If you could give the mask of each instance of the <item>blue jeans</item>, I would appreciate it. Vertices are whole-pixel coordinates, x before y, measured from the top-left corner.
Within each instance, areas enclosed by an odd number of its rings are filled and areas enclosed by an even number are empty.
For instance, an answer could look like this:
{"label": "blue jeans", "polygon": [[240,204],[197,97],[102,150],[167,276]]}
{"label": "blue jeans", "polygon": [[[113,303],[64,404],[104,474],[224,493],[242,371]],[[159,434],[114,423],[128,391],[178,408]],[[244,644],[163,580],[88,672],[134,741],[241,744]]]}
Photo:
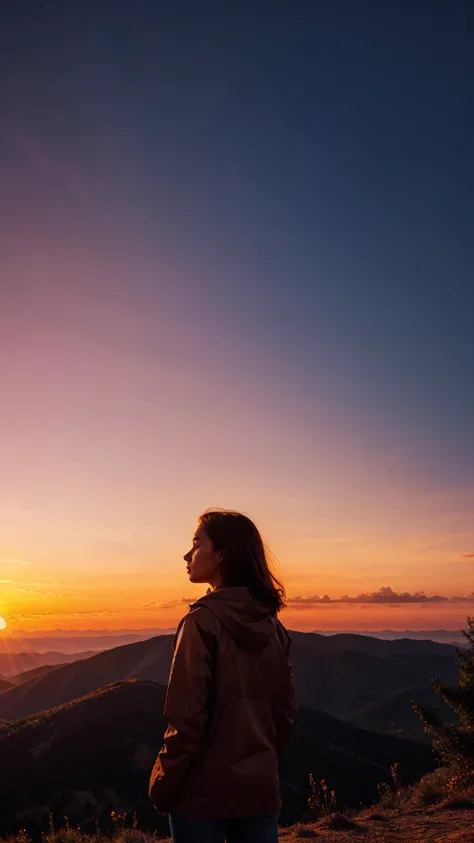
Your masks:
{"label": "blue jeans", "polygon": [[170,827],[173,843],[278,843],[278,815],[222,820],[213,820],[193,819],[174,813],[170,817]]}

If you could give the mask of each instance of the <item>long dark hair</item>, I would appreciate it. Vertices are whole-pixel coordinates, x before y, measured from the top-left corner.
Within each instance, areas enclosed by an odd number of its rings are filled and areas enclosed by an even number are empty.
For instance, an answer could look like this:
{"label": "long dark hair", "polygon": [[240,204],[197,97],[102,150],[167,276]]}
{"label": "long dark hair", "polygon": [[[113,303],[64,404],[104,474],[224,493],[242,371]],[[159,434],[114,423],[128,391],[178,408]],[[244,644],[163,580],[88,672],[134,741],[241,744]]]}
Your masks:
{"label": "long dark hair", "polygon": [[221,574],[224,587],[246,586],[255,599],[277,612],[284,608],[286,596],[284,587],[272,571],[262,538],[255,524],[246,516],[238,512],[227,510],[208,510],[199,517],[199,525],[212,541],[214,551],[224,550],[224,555],[221,564]]}

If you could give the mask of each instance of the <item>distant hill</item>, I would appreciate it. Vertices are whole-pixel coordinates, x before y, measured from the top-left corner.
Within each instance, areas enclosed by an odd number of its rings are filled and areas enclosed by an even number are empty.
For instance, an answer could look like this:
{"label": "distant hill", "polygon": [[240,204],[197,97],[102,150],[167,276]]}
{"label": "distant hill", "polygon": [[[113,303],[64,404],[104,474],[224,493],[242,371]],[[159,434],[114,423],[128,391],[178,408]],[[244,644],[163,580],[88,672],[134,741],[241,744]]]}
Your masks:
{"label": "distant hill", "polygon": [[96,650],[67,654],[62,652],[50,651],[42,653],[36,652],[0,652],[0,675],[3,677],[9,677],[42,665],[55,665],[85,659],[96,653]]}
{"label": "distant hill", "polygon": [[9,682],[11,686],[21,684],[48,674],[64,665],[62,663],[58,665],[39,665],[39,666],[9,677]]}
{"label": "distant hill", "polygon": [[0,695],[0,717],[9,721],[26,717],[40,711],[47,710],[97,690],[113,682],[128,679],[152,680],[166,686],[171,662],[171,636],[160,636],[146,641],[125,645],[99,653],[87,659],[64,665],[51,672],[9,689]]}
{"label": "distant hill", "polygon": [[[164,725],[162,717],[165,689],[156,683],[147,681],[127,681],[117,683],[49,711],[0,728],[0,834],[5,835],[20,826],[35,834],[47,828],[49,812],[53,812],[59,825],[67,815],[71,824],[93,829],[96,817],[105,829],[110,821],[110,811],[137,812],[139,824],[144,829],[165,827],[147,799],[148,777],[162,739]],[[354,806],[375,799],[380,781],[389,778],[389,765],[398,760],[407,783],[418,778],[433,766],[432,752],[425,746],[391,737],[376,735],[318,712],[300,709],[292,741],[282,761],[283,818],[298,818],[306,803],[309,770],[318,779],[324,777],[337,792],[342,803]]]}
{"label": "distant hill", "polygon": [[[390,695],[414,687],[431,687],[431,677],[436,676],[447,682],[456,681],[458,674],[455,648],[447,645],[418,641],[384,641],[362,636],[343,635],[327,638],[317,635],[292,632],[293,648],[292,655],[298,698],[302,705],[322,710],[344,720],[351,720],[355,713],[372,704],[376,704]],[[412,720],[411,704],[408,698],[405,706],[401,703],[401,718],[404,723],[408,717],[417,736],[424,737],[423,726],[416,719]],[[379,715],[377,728],[367,717],[363,725],[368,728],[375,728],[388,732],[393,731],[391,712],[385,721]]]}
{"label": "distant hill", "polygon": [[284,802],[282,818],[285,823],[296,821],[306,809],[308,792],[307,785],[309,771],[317,782],[324,778],[329,788],[335,790],[339,808],[372,804],[378,797],[377,786],[383,781],[390,781],[390,766],[398,761],[405,785],[417,781],[426,771],[434,768],[435,760],[430,746],[404,739],[380,734],[356,727],[324,713],[305,708],[300,708],[290,744],[281,762],[282,791]]}
{"label": "distant hill", "polygon": [[413,710],[412,701],[415,700],[425,706],[438,706],[446,722],[453,722],[454,717],[452,709],[436,694],[432,686],[426,683],[423,685],[410,687],[392,692],[385,697],[372,702],[353,712],[347,719],[352,723],[361,727],[431,743],[431,736],[421,731],[422,725],[419,717]]}
{"label": "distant hill", "polygon": [[359,630],[337,630],[328,632],[323,630],[313,630],[314,633],[324,635],[330,637],[337,634],[356,634],[362,636],[367,636],[385,640],[387,639],[394,640],[406,639],[415,640],[429,640],[433,642],[445,643],[457,646],[465,646],[466,640],[462,632],[461,628],[457,629],[445,629],[413,630],[409,629],[401,630],[394,630],[388,629],[375,631]]}
{"label": "distant hill", "polygon": [[341,633],[330,635],[311,633],[291,632],[292,637],[300,640],[309,636],[315,647],[333,652],[350,651],[362,652],[368,655],[385,656],[410,654],[411,655],[436,655],[454,657],[456,652],[456,645],[449,643],[444,643],[426,639],[415,639],[408,637],[398,637],[392,640],[363,634],[349,633]]}
{"label": "distant hill", "polygon": [[[301,705],[320,710],[344,720],[350,720],[371,729],[425,739],[422,724],[412,713],[409,693],[404,698],[402,692],[412,688],[425,688],[428,693],[433,675],[447,682],[455,681],[458,674],[453,646],[422,641],[383,641],[358,635],[323,636],[293,632],[293,661],[298,699]],[[98,689],[112,682],[127,679],[151,680],[166,685],[171,659],[171,636],[161,636],[105,651],[85,659],[58,667],[52,672],[46,672],[0,694],[0,717],[9,721],[51,708]],[[384,707],[383,702],[400,693],[396,717],[390,705]]]}
{"label": "distant hill", "polygon": [[14,683],[8,680],[0,678],[0,693],[12,687]]}
{"label": "distant hill", "polygon": [[[23,636],[14,638],[8,637],[8,652],[30,652],[46,653],[55,651],[74,656],[85,651],[96,652],[139,641],[145,640],[158,635],[174,633],[174,629],[154,629],[124,630],[111,631],[107,630],[87,631],[76,634],[53,634],[42,636],[27,637]],[[0,637],[0,652],[2,652],[2,641]]]}

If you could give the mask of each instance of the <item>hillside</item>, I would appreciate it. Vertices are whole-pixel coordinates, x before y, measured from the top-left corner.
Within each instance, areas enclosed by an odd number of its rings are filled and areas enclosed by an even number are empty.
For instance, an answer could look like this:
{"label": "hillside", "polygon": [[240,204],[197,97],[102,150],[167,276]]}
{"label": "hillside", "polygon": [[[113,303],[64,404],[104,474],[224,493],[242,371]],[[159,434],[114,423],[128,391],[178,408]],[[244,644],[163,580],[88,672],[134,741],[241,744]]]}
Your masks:
{"label": "hillside", "polygon": [[20,673],[9,676],[9,682],[11,686],[15,685],[19,685],[34,679],[42,677],[63,666],[63,663],[56,665],[49,665],[45,664],[22,672]]}
{"label": "hillside", "polygon": [[[367,706],[378,703],[394,693],[417,687],[431,688],[431,677],[437,676],[448,682],[456,681],[458,673],[455,657],[455,648],[447,645],[421,641],[384,641],[357,635],[323,636],[292,632],[293,644],[292,657],[298,698],[303,705],[320,709],[347,721]],[[399,728],[403,734],[408,721],[410,734],[416,735],[417,739],[424,739],[423,727],[412,714],[410,696],[400,703],[398,715],[399,721],[393,726],[392,712],[388,712],[384,720],[381,712],[377,720],[377,726],[373,725],[369,716],[358,724],[368,728],[375,728],[383,732],[391,732]]]}
{"label": "hillside", "polygon": [[[93,828],[96,817],[103,824],[109,823],[111,809],[121,813],[136,811],[141,828],[164,827],[147,799],[148,777],[163,736],[162,713],[165,689],[155,682],[126,680],[52,710],[0,727],[0,833],[5,834],[21,826],[37,833],[47,827],[49,812],[53,813],[58,824],[68,815],[71,824],[79,823],[86,829]],[[338,794],[342,804],[354,806],[376,799],[378,783],[389,778],[389,765],[398,760],[407,782],[414,781],[433,766],[432,753],[427,747],[388,736],[379,736],[315,711],[301,709],[290,745],[283,759],[281,768],[284,805],[282,817],[288,822],[296,820],[306,806],[309,771],[318,779],[325,777]]]}
{"label": "hillside", "polygon": [[171,660],[171,637],[160,636],[146,641],[125,645],[105,651],[81,661],[64,665],[51,672],[14,687],[0,694],[0,718],[11,720],[27,717],[37,712],[47,710],[97,690],[113,682],[129,679],[150,680],[166,686]]}
{"label": "hillside", "polygon": [[419,717],[413,709],[412,699],[425,706],[438,706],[446,722],[452,722],[454,717],[452,709],[436,694],[431,684],[426,683],[422,685],[418,685],[395,691],[354,711],[347,719],[352,723],[361,727],[423,741],[429,743],[431,737],[421,730],[422,724]]}
{"label": "hillside", "polygon": [[13,687],[14,683],[10,680],[5,680],[7,679],[0,678],[0,694],[4,691],[9,689]]}
{"label": "hillside", "polygon": [[[445,681],[455,681],[457,676],[454,647],[423,641],[386,641],[355,635],[326,636],[293,632],[293,661],[298,699],[302,705],[323,711],[344,720],[351,720],[363,727],[425,740],[422,725],[411,710],[411,689],[424,688],[429,693],[431,676],[437,675]],[[114,648],[35,677],[0,694],[0,719],[12,720],[51,708],[95,690],[111,682],[127,679],[144,679],[166,684],[171,660],[171,636],[160,636],[146,640]],[[390,703],[391,697],[400,694],[396,705]]]}
{"label": "hillside", "polygon": [[[54,651],[40,652],[20,652],[4,651],[0,653],[0,676],[6,678],[34,668],[43,665],[57,665],[68,662],[77,661],[87,658],[95,654],[96,651],[91,650],[69,654]],[[5,648],[5,642],[1,642]]]}
{"label": "hillside", "polygon": [[292,637],[300,638],[310,635],[315,647],[333,652],[340,652],[344,651],[359,652],[380,657],[409,654],[416,656],[442,656],[455,657],[456,647],[453,643],[442,643],[427,639],[417,639],[409,637],[390,639],[385,639],[365,634],[351,633],[340,633],[332,635],[324,635],[317,633],[311,633],[291,632]]}
{"label": "hillside", "polygon": [[407,629],[399,630],[387,629],[374,631],[357,629],[357,631],[349,629],[336,630],[329,632],[317,629],[312,631],[318,634],[322,634],[328,636],[333,636],[337,634],[355,634],[370,637],[375,637],[382,640],[398,640],[402,639],[419,640],[427,640],[461,647],[465,647],[465,639],[460,628],[454,629]]}
{"label": "hillside", "polygon": [[307,784],[310,771],[317,782],[324,778],[329,788],[336,791],[339,809],[349,806],[353,808],[372,803],[377,797],[377,787],[381,781],[390,781],[390,766],[398,761],[406,784],[417,781],[426,771],[433,768],[435,761],[431,747],[410,741],[361,729],[324,713],[300,707],[290,744],[281,762],[282,790],[284,801],[282,818],[285,823],[296,821],[305,810],[308,793]]}
{"label": "hillside", "polygon": [[164,732],[162,715],[165,688],[150,682],[123,682],[36,716],[0,728],[0,835],[20,826],[35,834],[48,827],[48,813],[53,812],[59,825],[67,815],[73,824],[80,822],[91,829],[97,816],[105,828],[110,822],[110,811],[137,810],[143,827],[156,827],[158,818],[147,797],[147,780]]}

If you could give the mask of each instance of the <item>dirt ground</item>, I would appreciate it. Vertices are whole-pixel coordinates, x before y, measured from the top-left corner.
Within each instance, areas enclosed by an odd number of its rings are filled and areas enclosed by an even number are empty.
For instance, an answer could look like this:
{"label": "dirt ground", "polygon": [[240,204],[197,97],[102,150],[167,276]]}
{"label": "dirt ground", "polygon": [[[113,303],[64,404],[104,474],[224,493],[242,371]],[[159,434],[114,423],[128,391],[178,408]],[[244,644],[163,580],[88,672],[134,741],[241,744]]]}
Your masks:
{"label": "dirt ground", "polygon": [[[307,825],[300,825],[293,828],[280,830],[280,839],[286,843],[298,843],[314,839],[318,843],[355,843],[355,841],[370,841],[374,843],[444,843],[474,843],[474,810],[443,810],[407,811],[401,815],[391,812],[379,814],[365,812],[352,821],[354,825],[353,829],[339,830],[327,826],[325,821]],[[343,824],[344,819],[338,821],[337,816],[331,825],[336,826]]]}
{"label": "dirt ground", "polygon": [[[358,843],[358,841],[369,841],[369,843],[474,843],[474,808],[467,810],[447,810],[437,809],[405,811],[400,815],[389,811],[379,814],[364,812],[352,821],[354,828],[339,831],[328,826],[324,820],[314,824],[303,824],[287,829],[280,829],[280,840],[284,843],[306,843],[311,840],[321,843]],[[336,816],[333,825],[338,825],[345,822]],[[168,840],[161,843],[172,843]]]}

